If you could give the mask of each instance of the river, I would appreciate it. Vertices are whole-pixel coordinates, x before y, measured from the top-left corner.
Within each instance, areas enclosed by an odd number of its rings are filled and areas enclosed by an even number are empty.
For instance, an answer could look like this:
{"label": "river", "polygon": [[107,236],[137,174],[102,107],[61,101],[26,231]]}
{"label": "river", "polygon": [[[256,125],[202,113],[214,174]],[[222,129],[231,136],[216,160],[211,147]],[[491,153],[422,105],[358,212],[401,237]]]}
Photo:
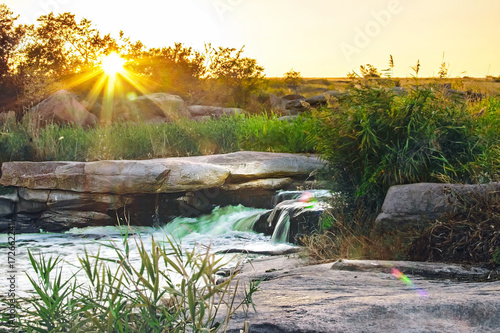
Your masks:
{"label": "river", "polygon": [[[122,240],[122,234],[126,232],[140,238],[148,249],[151,245],[152,237],[159,244],[168,245],[167,237],[181,243],[182,247],[189,249],[194,247],[202,249],[210,245],[210,251],[216,253],[231,250],[237,250],[253,252],[258,251],[287,251],[295,246],[284,243],[262,234],[258,234],[252,231],[253,225],[264,210],[244,207],[240,205],[217,208],[210,214],[195,218],[185,218],[179,217],[162,227],[138,227],[118,226],[74,228],[64,233],[21,234],[16,236],[15,261],[13,270],[8,266],[7,259],[8,246],[6,234],[0,235],[0,246],[4,257],[2,261],[2,272],[14,271],[16,276],[17,296],[23,297],[31,293],[33,289],[26,275],[35,276],[28,255],[28,250],[36,256],[42,254],[47,257],[61,257],[64,261],[62,272],[63,278],[69,278],[79,270],[78,264],[78,257],[83,255],[85,250],[91,255],[95,255],[99,252],[100,256],[106,258],[116,258],[115,251],[108,246],[113,242],[120,244]],[[132,257],[132,263],[140,260],[138,256]],[[226,255],[226,258],[231,258],[235,255]]]}

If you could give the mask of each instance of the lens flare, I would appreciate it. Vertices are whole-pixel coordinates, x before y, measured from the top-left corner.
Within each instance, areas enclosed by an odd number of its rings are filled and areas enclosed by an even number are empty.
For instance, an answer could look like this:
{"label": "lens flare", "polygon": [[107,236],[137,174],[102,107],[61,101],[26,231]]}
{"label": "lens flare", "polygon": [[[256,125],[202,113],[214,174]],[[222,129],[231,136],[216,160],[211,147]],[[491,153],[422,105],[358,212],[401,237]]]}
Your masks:
{"label": "lens flare", "polygon": [[428,296],[428,295],[425,291],[421,289],[416,287],[410,279],[403,273],[397,269],[393,267],[392,271],[392,275],[398,279],[406,285],[418,291],[419,295],[422,296]]}
{"label": "lens flare", "polygon": [[118,73],[123,72],[125,63],[125,60],[122,58],[116,53],[112,53],[107,56],[103,58],[102,59],[101,61],[102,65],[101,66],[104,71],[107,75],[113,76],[117,74]]}

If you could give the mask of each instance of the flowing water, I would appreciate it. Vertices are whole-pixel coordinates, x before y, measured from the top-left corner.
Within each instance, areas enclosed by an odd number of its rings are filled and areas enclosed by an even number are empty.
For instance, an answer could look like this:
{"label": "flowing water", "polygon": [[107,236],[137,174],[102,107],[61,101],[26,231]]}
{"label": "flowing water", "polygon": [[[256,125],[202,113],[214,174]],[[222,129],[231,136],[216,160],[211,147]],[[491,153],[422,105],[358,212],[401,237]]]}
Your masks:
{"label": "flowing water", "polygon": [[[163,227],[159,228],[147,227],[131,227],[129,231],[140,236],[146,247],[150,247],[152,235],[158,244],[162,243],[168,244],[167,237],[181,241],[183,247],[187,248],[209,246],[213,253],[233,249],[238,249],[244,251],[277,251],[290,249],[294,245],[272,240],[271,236],[256,233],[251,230],[260,215],[264,210],[244,207],[240,205],[217,208],[210,214],[196,218],[177,218]],[[63,277],[68,278],[79,269],[74,265],[78,262],[78,258],[86,250],[91,254],[96,254],[99,250],[102,257],[115,258],[115,251],[105,246],[111,242],[121,243],[121,233],[130,228],[123,226],[121,227],[98,227],[76,228],[64,233],[21,234],[16,236],[16,257],[15,266],[18,295],[23,296],[32,289],[26,274],[34,275],[28,257],[28,249],[34,254],[42,253],[46,256],[61,257],[65,260],[63,272]],[[7,235],[3,234],[0,238],[0,247],[3,253],[7,254]],[[4,272],[8,271],[6,254],[1,267]],[[133,259],[139,261],[138,257]]]}

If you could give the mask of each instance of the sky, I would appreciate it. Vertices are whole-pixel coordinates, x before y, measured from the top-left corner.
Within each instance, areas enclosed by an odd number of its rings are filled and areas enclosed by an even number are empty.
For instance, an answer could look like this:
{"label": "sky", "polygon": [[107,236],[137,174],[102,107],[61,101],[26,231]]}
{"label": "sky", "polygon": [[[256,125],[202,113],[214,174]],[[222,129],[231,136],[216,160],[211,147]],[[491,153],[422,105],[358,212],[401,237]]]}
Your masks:
{"label": "sky", "polygon": [[20,16],[19,23],[35,23],[38,16],[52,12],[58,13],[69,12],[91,20],[100,31],[117,36],[120,29],[133,40],[140,40],[148,47],[170,46],[179,41],[198,50],[204,50],[205,42],[217,46],[240,48],[244,46],[244,55],[255,59],[263,66],[268,77],[280,77],[292,69],[301,73],[302,77],[344,77],[353,70],[359,72],[359,65],[370,64],[380,69],[387,69],[390,55],[394,58],[394,76],[405,77],[413,75],[412,67],[419,61],[421,65],[420,77],[435,77],[443,60],[448,65],[450,77],[483,77],[487,75],[500,76],[500,1],[495,0],[272,0],[87,0],[5,0],[4,3]]}

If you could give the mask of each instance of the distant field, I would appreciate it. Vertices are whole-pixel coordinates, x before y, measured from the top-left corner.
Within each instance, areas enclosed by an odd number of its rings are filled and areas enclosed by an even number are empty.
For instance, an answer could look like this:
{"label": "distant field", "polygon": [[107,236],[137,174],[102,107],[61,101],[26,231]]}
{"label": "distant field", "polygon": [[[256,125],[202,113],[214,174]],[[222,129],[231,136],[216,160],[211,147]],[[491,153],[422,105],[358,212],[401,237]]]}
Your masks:
{"label": "distant field", "polygon": [[[381,77],[380,81],[386,81],[388,85],[394,85],[409,88],[417,84],[451,84],[452,89],[464,91],[471,91],[491,96],[495,96],[500,94],[500,83],[488,78],[448,78],[444,79],[434,78],[419,78],[417,82],[415,78],[395,78],[389,79]],[[302,83],[295,91],[285,86],[282,78],[269,78],[269,92],[281,94],[292,93],[298,93],[307,97],[317,95],[329,90],[345,91],[353,81],[348,78],[304,78]]]}

